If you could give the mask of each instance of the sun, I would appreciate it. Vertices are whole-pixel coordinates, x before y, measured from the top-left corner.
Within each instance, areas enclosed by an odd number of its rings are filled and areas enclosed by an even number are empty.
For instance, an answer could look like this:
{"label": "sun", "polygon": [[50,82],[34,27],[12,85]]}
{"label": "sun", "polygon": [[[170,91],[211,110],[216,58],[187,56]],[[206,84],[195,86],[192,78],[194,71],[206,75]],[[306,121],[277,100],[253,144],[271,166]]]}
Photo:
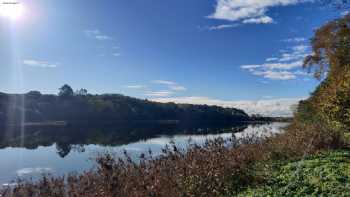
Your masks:
{"label": "sun", "polygon": [[0,16],[10,19],[14,20],[18,19],[23,15],[24,9],[23,5],[20,3],[16,1],[0,1]]}

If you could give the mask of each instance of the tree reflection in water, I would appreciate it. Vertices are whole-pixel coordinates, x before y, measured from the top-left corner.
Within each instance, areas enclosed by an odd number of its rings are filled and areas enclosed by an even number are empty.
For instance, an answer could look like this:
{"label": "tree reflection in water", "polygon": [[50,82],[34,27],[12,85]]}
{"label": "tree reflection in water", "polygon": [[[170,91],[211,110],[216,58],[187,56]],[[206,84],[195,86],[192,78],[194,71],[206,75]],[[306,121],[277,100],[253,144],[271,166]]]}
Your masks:
{"label": "tree reflection in water", "polygon": [[240,132],[247,128],[248,124],[236,124],[231,125],[229,124],[221,125],[217,124],[213,125],[203,125],[200,127],[196,125],[191,126],[171,125],[149,125],[127,126],[90,127],[27,127],[25,135],[21,138],[20,133],[20,129],[15,127],[7,128],[2,128],[2,130],[7,132],[0,132],[0,149],[8,147],[17,147],[29,149],[37,149],[40,145],[45,147],[55,145],[59,156],[63,158],[67,156],[72,150],[80,152],[85,152],[84,145],[88,145],[92,144],[106,146],[119,146],[124,145],[142,140],[146,140],[161,135],[166,135],[170,136],[180,134],[196,135],[228,133],[235,133]]}

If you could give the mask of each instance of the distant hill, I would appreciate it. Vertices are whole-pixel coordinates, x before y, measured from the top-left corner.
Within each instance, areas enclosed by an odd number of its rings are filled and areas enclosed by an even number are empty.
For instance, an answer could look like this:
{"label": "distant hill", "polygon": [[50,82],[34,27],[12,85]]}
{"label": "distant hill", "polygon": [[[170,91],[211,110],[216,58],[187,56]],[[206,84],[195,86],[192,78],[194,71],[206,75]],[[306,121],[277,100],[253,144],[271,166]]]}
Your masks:
{"label": "distant hill", "polygon": [[22,122],[30,123],[49,122],[59,121],[71,124],[96,124],[103,123],[107,124],[122,123],[139,123],[153,121],[161,123],[182,123],[180,124],[193,123],[234,122],[250,121],[250,117],[242,110],[231,108],[226,108],[215,106],[167,103],[161,103],[129,97],[118,94],[111,94],[95,95],[87,94],[87,90],[82,90],[74,94],[68,85],[68,90],[63,88],[58,95],[41,94],[39,91],[32,91],[26,94],[10,94],[0,93],[0,122],[2,125],[7,124],[17,125]]}

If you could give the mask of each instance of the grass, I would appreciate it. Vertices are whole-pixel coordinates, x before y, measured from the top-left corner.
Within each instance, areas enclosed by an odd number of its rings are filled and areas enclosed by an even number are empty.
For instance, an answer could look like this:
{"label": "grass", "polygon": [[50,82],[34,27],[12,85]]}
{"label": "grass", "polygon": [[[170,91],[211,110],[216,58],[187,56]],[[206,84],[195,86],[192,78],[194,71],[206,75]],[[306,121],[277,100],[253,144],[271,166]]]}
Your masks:
{"label": "grass", "polygon": [[301,160],[282,165],[274,171],[266,184],[255,188],[249,188],[245,191],[240,193],[238,196],[255,196],[314,196],[350,196],[350,150],[344,150],[340,151],[332,151],[320,154]]}

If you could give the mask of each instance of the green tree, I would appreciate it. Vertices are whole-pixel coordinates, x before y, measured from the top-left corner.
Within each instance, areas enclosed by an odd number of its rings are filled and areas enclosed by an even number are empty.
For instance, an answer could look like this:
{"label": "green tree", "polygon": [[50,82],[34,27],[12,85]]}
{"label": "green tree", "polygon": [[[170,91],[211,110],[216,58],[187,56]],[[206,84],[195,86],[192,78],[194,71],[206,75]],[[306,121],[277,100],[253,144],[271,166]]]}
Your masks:
{"label": "green tree", "polygon": [[82,88],[78,90],[76,90],[75,95],[81,96],[85,96],[89,93],[88,92],[86,89]]}
{"label": "green tree", "polygon": [[58,95],[61,97],[70,97],[74,95],[73,89],[68,85],[67,84],[63,85],[60,89],[59,87],[59,91]]}

